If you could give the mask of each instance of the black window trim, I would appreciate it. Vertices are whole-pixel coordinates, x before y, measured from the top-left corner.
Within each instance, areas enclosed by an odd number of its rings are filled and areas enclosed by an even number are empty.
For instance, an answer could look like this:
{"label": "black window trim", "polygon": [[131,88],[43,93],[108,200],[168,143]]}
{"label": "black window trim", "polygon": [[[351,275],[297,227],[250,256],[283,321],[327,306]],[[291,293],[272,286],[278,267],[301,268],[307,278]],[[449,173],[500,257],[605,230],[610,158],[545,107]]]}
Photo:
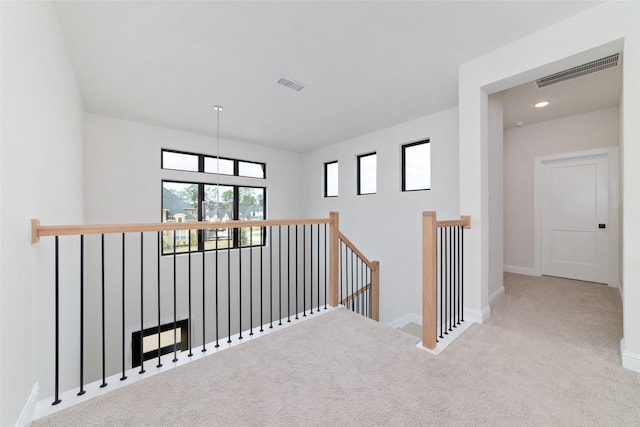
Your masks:
{"label": "black window trim", "polygon": [[[206,158],[217,159],[217,155],[202,154],[178,150],[161,148],[161,169],[166,170],[174,170],[186,172],[201,173],[212,174],[216,175],[218,173],[212,172],[205,172],[204,167]],[[233,162],[233,174],[219,173],[219,175],[228,176],[236,176],[245,178],[260,179],[267,179],[266,163],[262,162],[226,157],[220,156],[219,160],[227,160]],[[182,169],[164,168],[164,152],[195,156],[198,156],[198,171]],[[239,174],[239,163],[247,163],[259,165],[263,172],[263,177],[248,176]]]}
{"label": "black window trim", "polygon": [[[361,190],[361,159],[365,157],[370,157],[368,156],[376,155],[377,157],[377,153],[378,152],[374,151],[373,152],[365,153],[366,154],[357,155],[357,195],[369,195],[376,194],[377,192],[377,184],[376,187],[376,192],[368,193],[362,193]],[[376,182],[377,180],[377,175],[376,177]],[[377,158],[376,156],[376,160],[377,162]]]}
{"label": "black window trim", "polygon": [[338,197],[339,195],[339,191],[337,194],[333,195],[328,195],[328,166],[334,164],[338,165],[339,164],[338,160],[334,160],[334,161],[325,162],[324,165],[324,196],[325,198]]}
{"label": "black window trim", "polygon": [[[160,218],[160,222],[162,222],[163,201],[163,192],[165,183],[187,184],[189,185],[193,184],[198,186],[198,196],[197,219],[199,222],[203,221],[202,209],[205,194],[204,189],[205,186],[215,186],[219,184],[215,183],[195,181],[168,179],[161,179]],[[266,219],[267,205],[267,186],[229,184],[219,183],[220,187],[232,187],[234,192],[233,203],[233,216],[232,220],[239,220],[240,210],[240,188],[245,188],[262,189],[264,194],[263,199],[263,209],[264,219]],[[240,231],[236,227],[233,231],[233,245],[232,250],[240,248]],[[197,252],[202,252],[205,242],[203,236],[204,230],[198,230]],[[262,234],[263,236],[261,245],[251,245],[254,247],[266,246],[266,227],[263,227]],[[163,249],[161,255],[173,255],[173,251],[165,253]],[[217,249],[204,249],[205,252],[214,251]],[[220,248],[216,250],[227,250],[227,248]]]}
{"label": "black window trim", "polygon": [[426,144],[430,144],[430,138],[422,140],[413,142],[401,145],[401,192],[427,191],[431,191],[431,186],[428,188],[423,188],[407,190],[406,187],[406,148],[412,148],[410,147]]}

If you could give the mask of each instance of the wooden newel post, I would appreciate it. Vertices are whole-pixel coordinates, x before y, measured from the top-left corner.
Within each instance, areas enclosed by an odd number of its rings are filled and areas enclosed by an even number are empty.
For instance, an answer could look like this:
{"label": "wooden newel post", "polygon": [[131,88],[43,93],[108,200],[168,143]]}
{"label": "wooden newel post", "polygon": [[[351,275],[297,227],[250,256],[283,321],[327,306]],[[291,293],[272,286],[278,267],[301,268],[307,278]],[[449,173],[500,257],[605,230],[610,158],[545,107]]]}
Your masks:
{"label": "wooden newel post", "polygon": [[329,233],[329,304],[332,308],[338,306],[339,266],[339,212],[330,212],[330,218],[331,220]]}
{"label": "wooden newel post", "polygon": [[380,265],[379,261],[372,261],[373,267],[371,277],[371,318],[376,321],[379,321],[379,313],[380,291]]}
{"label": "wooden newel post", "polygon": [[422,276],[423,280],[422,291],[422,317],[423,321],[422,336],[423,346],[429,349],[435,349],[436,345],[437,325],[437,260],[437,221],[435,212],[431,211],[429,212],[423,212],[422,223]]}

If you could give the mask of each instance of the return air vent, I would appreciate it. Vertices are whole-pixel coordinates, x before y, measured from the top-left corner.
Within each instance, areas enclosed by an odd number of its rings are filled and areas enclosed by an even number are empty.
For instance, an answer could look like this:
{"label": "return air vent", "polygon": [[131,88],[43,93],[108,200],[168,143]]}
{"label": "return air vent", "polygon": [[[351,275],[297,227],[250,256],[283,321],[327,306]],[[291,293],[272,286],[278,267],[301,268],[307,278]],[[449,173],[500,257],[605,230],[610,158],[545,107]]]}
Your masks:
{"label": "return air vent", "polygon": [[304,84],[288,78],[282,77],[276,82],[279,84],[294,90],[296,91],[300,91],[305,87]]}
{"label": "return air vent", "polygon": [[578,77],[606,69],[608,68],[617,66],[619,61],[619,53],[606,57],[559,72],[536,80],[537,87],[540,88]]}

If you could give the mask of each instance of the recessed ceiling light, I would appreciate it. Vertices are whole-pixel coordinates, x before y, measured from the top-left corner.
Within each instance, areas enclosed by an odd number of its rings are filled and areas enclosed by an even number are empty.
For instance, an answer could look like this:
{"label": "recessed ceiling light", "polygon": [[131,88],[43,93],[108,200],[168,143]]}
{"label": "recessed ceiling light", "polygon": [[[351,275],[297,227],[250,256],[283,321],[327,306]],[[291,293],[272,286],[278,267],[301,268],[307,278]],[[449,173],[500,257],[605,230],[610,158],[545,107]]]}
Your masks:
{"label": "recessed ceiling light", "polygon": [[534,107],[539,108],[543,108],[549,105],[551,103],[548,101],[541,101],[535,104],[534,103]]}

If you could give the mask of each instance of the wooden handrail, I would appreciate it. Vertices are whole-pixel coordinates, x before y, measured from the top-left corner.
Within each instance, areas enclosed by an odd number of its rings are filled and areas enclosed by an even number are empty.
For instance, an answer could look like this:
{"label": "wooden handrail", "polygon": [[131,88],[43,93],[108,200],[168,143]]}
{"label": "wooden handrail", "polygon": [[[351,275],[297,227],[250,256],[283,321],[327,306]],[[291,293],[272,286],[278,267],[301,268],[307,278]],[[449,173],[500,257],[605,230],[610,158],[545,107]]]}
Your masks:
{"label": "wooden handrail", "polygon": [[[436,221],[436,227],[440,228],[442,227],[461,226],[465,229],[471,229],[471,223],[470,216],[461,216],[459,220],[440,220]],[[424,212],[424,214],[429,214],[433,213],[435,217],[435,212]]]}
{"label": "wooden handrail", "polygon": [[32,229],[32,243],[37,243],[40,237],[51,236],[103,234],[119,233],[142,232],[188,230],[202,230],[256,227],[296,225],[323,224],[331,224],[331,218],[321,218],[319,219],[297,219],[275,220],[256,220],[222,221],[210,222],[206,221],[174,223],[145,223],[86,225],[66,225],[42,226],[38,219],[31,219]]}
{"label": "wooden handrail", "polygon": [[372,284],[370,283],[365,286],[359,289],[353,293],[344,298],[340,301],[340,304],[344,304],[349,301],[353,299],[366,291],[372,288]]}
{"label": "wooden handrail", "polygon": [[374,268],[373,262],[367,259],[367,258],[342,232],[339,232],[339,238],[346,244],[348,248],[354,252],[368,267],[372,269]]}

